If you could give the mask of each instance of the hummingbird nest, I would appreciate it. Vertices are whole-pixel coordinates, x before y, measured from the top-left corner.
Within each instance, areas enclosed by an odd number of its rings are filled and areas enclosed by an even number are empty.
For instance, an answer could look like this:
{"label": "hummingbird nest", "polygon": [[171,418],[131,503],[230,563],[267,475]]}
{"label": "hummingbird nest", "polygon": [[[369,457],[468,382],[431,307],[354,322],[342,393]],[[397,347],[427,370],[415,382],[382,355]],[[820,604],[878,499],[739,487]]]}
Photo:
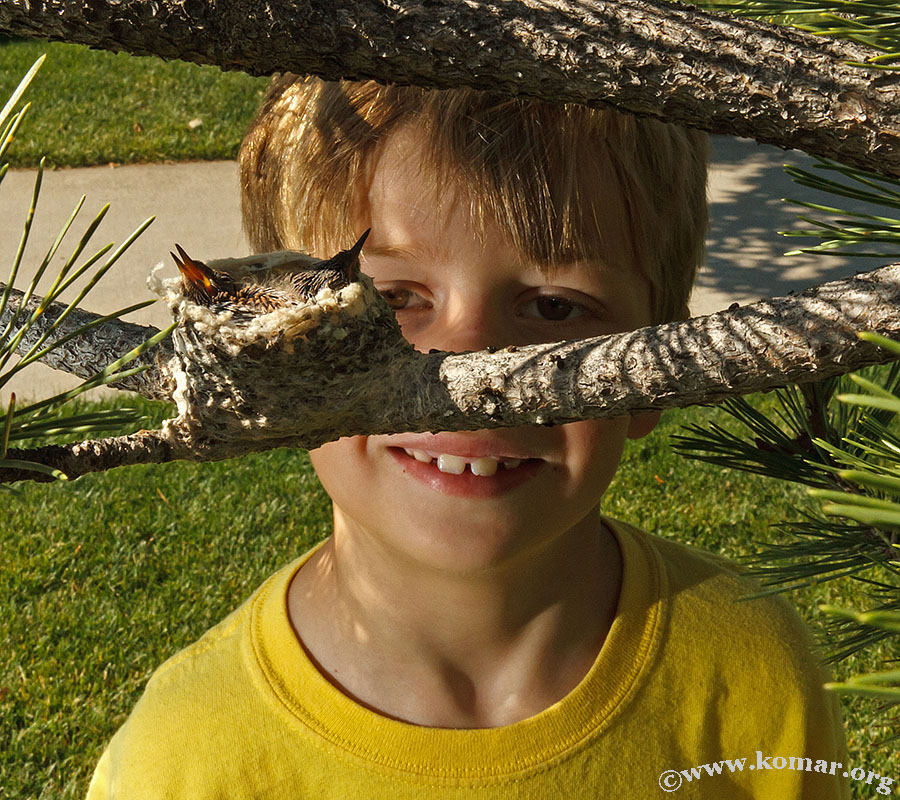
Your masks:
{"label": "hummingbird nest", "polygon": [[[290,252],[240,259],[189,263],[207,269],[213,283],[231,280],[227,290],[212,297],[207,280],[207,293],[198,295],[181,262],[182,278],[162,279],[156,269],[150,279],[151,289],[165,300],[178,324],[173,333],[174,354],[167,367],[176,387],[173,393],[179,416],[165,422],[161,434],[174,448],[176,458],[215,460],[279,446],[303,447],[321,439],[321,432],[334,429],[337,417],[347,424],[347,408],[359,408],[364,417],[366,382],[362,373],[387,368],[394,358],[413,349],[403,338],[392,311],[381,298],[370,278],[358,271],[358,247],[327,262]],[[302,288],[316,285],[324,267],[349,253],[356,267],[344,270],[344,278],[311,293]],[[263,294],[265,303],[254,302]]]}

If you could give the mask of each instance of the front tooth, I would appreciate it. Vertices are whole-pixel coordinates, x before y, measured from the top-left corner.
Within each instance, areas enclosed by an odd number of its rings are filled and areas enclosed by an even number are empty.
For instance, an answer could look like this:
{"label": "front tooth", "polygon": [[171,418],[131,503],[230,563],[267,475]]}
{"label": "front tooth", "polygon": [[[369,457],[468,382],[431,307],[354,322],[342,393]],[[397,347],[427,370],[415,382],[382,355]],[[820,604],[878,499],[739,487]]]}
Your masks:
{"label": "front tooth", "polygon": [[488,477],[496,474],[499,462],[496,459],[489,457],[478,458],[471,462],[471,470],[474,475]]}
{"label": "front tooth", "polygon": [[432,461],[432,457],[423,451],[417,450],[407,450],[408,455],[409,454],[416,460],[423,463],[429,463]]}
{"label": "front tooth", "polygon": [[461,457],[447,454],[442,454],[438,456],[437,464],[438,468],[441,472],[459,475],[463,473],[467,463],[465,459]]}

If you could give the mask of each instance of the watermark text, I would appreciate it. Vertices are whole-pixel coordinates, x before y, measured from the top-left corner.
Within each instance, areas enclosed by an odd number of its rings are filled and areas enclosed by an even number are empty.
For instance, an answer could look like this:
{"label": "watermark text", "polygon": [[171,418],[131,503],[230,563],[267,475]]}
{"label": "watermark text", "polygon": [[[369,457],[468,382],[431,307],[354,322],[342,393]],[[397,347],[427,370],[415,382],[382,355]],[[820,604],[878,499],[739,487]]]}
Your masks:
{"label": "watermark text", "polygon": [[757,751],[754,758],[727,759],[680,770],[667,770],[659,775],[659,787],[666,792],[675,792],[685,783],[691,783],[724,774],[761,770],[766,771],[792,770],[840,776],[872,786],[878,795],[891,795],[894,779],[860,767],[846,768],[839,762],[792,756],[788,757],[763,755],[762,751]]}

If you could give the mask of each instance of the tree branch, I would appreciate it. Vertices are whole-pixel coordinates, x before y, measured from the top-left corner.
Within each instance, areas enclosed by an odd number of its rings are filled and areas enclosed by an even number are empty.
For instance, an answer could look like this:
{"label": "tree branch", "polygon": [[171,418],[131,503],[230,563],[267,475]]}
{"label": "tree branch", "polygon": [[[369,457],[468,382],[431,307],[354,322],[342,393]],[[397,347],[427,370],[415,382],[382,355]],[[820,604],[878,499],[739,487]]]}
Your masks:
{"label": "tree branch", "polygon": [[[86,380],[160,331],[156,328],[113,319],[95,326],[51,351],[40,359],[42,363]],[[131,390],[151,399],[170,400],[174,387],[173,379],[164,372],[165,365],[173,355],[171,340],[165,339],[150,350],[140,355],[129,364],[129,368],[147,366],[147,370],[110,384],[111,388]],[[46,309],[27,329],[16,349],[19,356],[27,353],[58,320],[67,307],[65,303],[55,302],[48,305]],[[45,346],[71,335],[81,328],[99,320],[101,315],[74,308],[48,337]],[[0,316],[0,331],[4,330],[19,309],[24,293],[11,288],[7,307]],[[28,319],[44,298],[33,295],[20,313],[18,330]],[[0,283],[0,294],[5,288],[5,284]]]}
{"label": "tree branch", "polygon": [[[352,300],[316,312],[315,325],[279,318],[279,329],[236,346],[231,327],[210,328],[209,317],[183,317],[174,335],[174,356],[161,375],[175,375],[179,417],[166,423],[162,431],[25,452],[10,450],[8,458],[27,458],[59,468],[71,477],[126,464],[175,460],[216,460],[284,446],[313,448],[342,436],[436,430],[466,430],[534,424],[555,424],[716,402],[725,397],[818,380],[891,359],[882,350],[858,339],[857,332],[867,330],[900,338],[900,265],[893,265],[849,279],[828,283],[796,295],[733,308],[711,315],[605,337],[461,354],[415,352],[402,337],[392,313],[364,275]],[[137,326],[133,326],[106,357],[118,355],[136,346]],[[33,476],[0,471],[0,482]],[[290,339],[285,332],[293,325],[302,332]],[[149,396],[159,396],[159,387],[147,390]]]}
{"label": "tree branch", "polygon": [[259,74],[288,71],[328,78],[372,79],[435,88],[466,86],[553,101],[614,106],[629,112],[811,153],[890,176],[900,176],[900,74],[851,67],[845,62],[864,62],[878,52],[856,44],[827,40],[794,30],[656,0],[496,0],[492,2],[345,0],[154,0],[7,0],[0,5],[0,30],[14,34],[77,42],[104,49],[188,60]]}
{"label": "tree branch", "polygon": [[[168,442],[155,431],[141,431],[132,435],[96,440],[92,440],[66,445],[50,445],[32,449],[9,449],[7,459],[23,462],[40,463],[64,473],[70,480],[91,472],[104,471],[118,467],[146,463],[164,463],[172,460],[172,449]],[[0,469],[0,483],[9,483],[27,480],[38,482],[49,482],[55,480],[53,476],[32,470],[22,469]]]}

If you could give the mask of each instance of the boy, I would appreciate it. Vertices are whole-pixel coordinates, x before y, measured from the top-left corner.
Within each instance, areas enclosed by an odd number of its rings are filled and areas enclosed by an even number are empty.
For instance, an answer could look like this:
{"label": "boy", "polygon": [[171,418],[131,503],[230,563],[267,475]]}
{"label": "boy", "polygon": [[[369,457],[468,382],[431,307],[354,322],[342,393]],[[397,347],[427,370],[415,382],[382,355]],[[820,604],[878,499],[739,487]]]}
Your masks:
{"label": "boy", "polygon": [[[719,798],[846,798],[838,762],[846,761],[836,702],[825,695],[802,623],[781,599],[734,602],[756,588],[725,563],[599,516],[598,502],[616,471],[625,441],[651,432],[657,414],[552,427],[344,438],[311,452],[312,462],[334,505],[334,532],[322,545],[271,578],[238,611],[159,669],[96,769],[90,798],[645,798],[674,790],[689,775],[685,796]],[[469,91],[438,92],[280,77],[275,82],[241,149],[245,225],[255,250],[299,249],[321,255],[341,249],[371,227],[361,265],[395,310],[405,335],[418,349],[469,350],[614,333],[684,316],[705,230],[705,136],[607,111],[554,106]],[[729,759],[720,770],[689,770]]]}

